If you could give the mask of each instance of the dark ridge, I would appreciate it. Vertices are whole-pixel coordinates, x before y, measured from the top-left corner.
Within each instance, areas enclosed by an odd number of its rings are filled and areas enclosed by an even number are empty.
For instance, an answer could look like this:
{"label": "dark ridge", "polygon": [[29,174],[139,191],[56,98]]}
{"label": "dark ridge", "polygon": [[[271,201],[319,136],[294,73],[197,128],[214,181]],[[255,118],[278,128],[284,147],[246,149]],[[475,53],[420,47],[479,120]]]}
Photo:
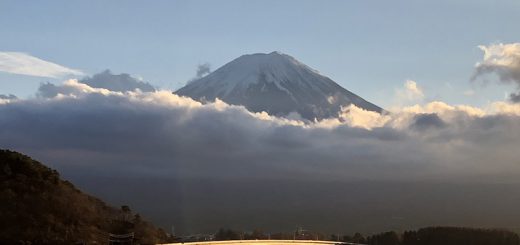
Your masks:
{"label": "dark ridge", "polygon": [[7,150],[0,150],[0,244],[71,244],[78,243],[93,244],[108,244],[109,233],[116,234],[134,233],[134,241],[143,244],[154,244],[168,240],[167,234],[141,218],[139,214],[133,213],[128,206],[122,206],[120,210],[110,206],[99,199],[84,193],[68,181],[61,179],[58,172],[22,154]]}

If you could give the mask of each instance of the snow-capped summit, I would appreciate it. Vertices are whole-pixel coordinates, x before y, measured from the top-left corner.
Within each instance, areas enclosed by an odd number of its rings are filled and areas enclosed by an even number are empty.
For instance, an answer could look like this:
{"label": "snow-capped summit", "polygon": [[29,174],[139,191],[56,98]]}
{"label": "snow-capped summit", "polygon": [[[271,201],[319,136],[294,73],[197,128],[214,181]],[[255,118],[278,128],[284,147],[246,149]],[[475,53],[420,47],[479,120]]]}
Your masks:
{"label": "snow-capped summit", "polygon": [[352,104],[370,111],[382,112],[381,108],[365,100],[342,87],[327,77],[320,74],[315,70],[298,61],[289,55],[278,52],[273,52],[268,54],[259,53],[242,56],[228,63],[206,76],[189,83],[175,92],[180,95],[187,96],[199,101],[212,101],[218,98],[230,104],[241,105],[252,111],[258,112],[265,111],[272,115],[284,116],[294,112],[309,120],[337,117],[340,107]]}

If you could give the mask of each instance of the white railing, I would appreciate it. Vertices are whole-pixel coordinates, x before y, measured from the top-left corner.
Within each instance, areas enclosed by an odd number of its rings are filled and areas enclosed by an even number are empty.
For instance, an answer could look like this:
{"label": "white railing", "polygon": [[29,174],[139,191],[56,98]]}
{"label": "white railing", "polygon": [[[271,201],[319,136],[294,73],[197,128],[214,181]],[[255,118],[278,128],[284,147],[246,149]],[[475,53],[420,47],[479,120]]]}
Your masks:
{"label": "white railing", "polygon": [[227,241],[213,241],[193,242],[175,243],[161,244],[164,245],[222,245],[245,244],[255,244],[262,245],[260,244],[271,245],[298,245],[296,244],[308,245],[312,244],[317,245],[333,245],[337,244],[356,245],[364,245],[362,244],[345,242],[333,241],[308,240],[229,240]]}

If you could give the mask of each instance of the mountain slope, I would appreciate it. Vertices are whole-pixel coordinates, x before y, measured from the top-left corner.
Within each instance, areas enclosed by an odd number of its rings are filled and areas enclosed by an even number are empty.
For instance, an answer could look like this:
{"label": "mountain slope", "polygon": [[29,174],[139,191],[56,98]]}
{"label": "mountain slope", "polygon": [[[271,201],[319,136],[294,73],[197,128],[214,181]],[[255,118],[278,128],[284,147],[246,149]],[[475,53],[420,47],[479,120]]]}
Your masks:
{"label": "mountain slope", "polygon": [[19,153],[6,150],[0,150],[0,221],[0,244],[17,244],[21,241],[30,242],[34,244],[71,244],[82,241],[88,244],[93,243],[102,244],[108,244],[108,233],[124,234],[134,231],[136,240],[142,244],[153,244],[166,241],[166,234],[149,223],[142,220],[138,214],[133,214],[127,206],[117,209],[109,206],[99,199],[83,193],[74,187],[70,182],[62,180],[57,172],[30,158]]}
{"label": "mountain slope", "polygon": [[244,55],[228,63],[215,71],[204,77],[189,83],[175,92],[180,95],[187,96],[200,101],[212,101],[218,98],[230,104],[242,105],[254,112],[265,111],[273,115],[284,116],[296,111],[304,118],[311,120],[336,117],[341,107],[353,104],[369,111],[382,112],[381,108],[367,101],[342,87],[333,81],[288,55],[277,52],[266,54],[258,54]]}

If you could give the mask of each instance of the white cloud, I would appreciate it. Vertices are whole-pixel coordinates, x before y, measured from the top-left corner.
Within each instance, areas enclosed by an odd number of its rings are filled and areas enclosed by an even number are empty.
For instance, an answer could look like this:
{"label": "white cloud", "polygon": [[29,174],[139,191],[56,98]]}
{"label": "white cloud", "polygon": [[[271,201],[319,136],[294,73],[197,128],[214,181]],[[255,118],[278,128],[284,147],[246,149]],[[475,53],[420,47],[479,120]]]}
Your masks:
{"label": "white cloud", "polygon": [[418,85],[416,81],[410,80],[406,80],[404,83],[402,88],[396,89],[394,101],[395,106],[400,107],[404,105],[413,104],[420,102],[424,99],[424,93],[421,87]]}
{"label": "white cloud", "polygon": [[520,104],[513,104],[501,101],[499,101],[491,104],[490,108],[488,110],[493,113],[498,114],[513,115],[520,116]]}
{"label": "white cloud", "polygon": [[404,86],[406,90],[405,90],[409,98],[413,99],[418,98],[423,98],[424,96],[424,94],[422,90],[417,84],[415,81],[411,80],[407,80],[404,85]]}
{"label": "white cloud", "polygon": [[340,120],[346,124],[352,127],[360,127],[366,129],[370,129],[375,128],[382,127],[389,121],[391,117],[387,114],[381,114],[376,112],[370,111],[365,110],[354,105],[351,105],[345,108],[342,108],[342,112],[340,114]]}
{"label": "white cloud", "polygon": [[478,46],[484,53],[482,61],[477,63],[472,79],[472,81],[486,74],[493,73],[497,75],[502,83],[509,83],[517,85],[517,92],[510,94],[510,99],[515,102],[520,102],[520,84],[520,43],[504,44],[500,43],[498,44],[493,44],[486,46],[484,45]]}
{"label": "white cloud", "polygon": [[500,75],[504,75],[504,79],[513,79],[520,80],[520,77],[516,77],[517,73],[508,69],[518,70],[520,67],[519,59],[520,61],[520,43],[516,43],[506,44],[498,43],[500,44],[492,44],[487,46],[483,45],[477,46],[484,52],[484,56],[482,61],[476,64],[476,68],[487,69],[489,68],[494,69],[505,69],[506,72],[511,72],[509,75],[505,74]]}
{"label": "white cloud", "polygon": [[48,61],[43,60],[25,53],[17,52],[0,52],[0,71],[14,74],[18,74],[32,76],[55,78],[60,78],[68,76],[80,76],[85,74],[82,71],[65,67]]}

